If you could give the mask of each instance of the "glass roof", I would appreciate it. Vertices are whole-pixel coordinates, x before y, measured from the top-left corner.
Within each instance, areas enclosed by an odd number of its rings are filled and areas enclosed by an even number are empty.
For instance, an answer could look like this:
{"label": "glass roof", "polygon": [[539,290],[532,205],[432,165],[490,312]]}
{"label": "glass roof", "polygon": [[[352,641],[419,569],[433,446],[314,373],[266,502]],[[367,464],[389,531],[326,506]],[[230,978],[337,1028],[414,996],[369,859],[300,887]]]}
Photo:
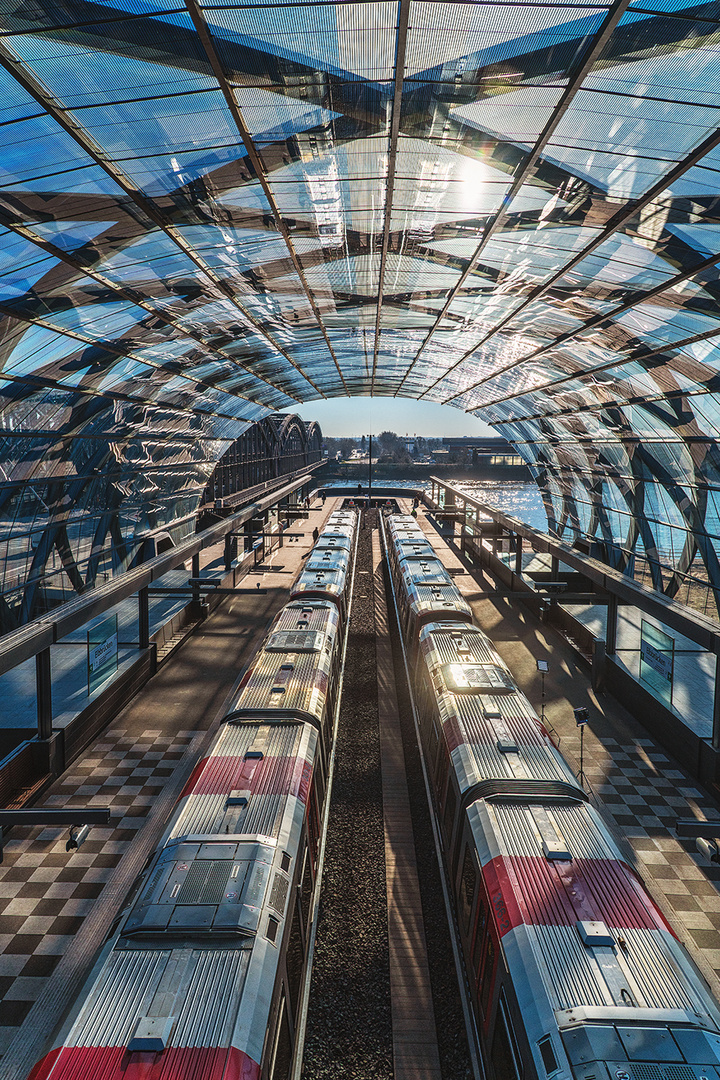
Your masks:
{"label": "glass roof", "polygon": [[[685,528],[694,543],[681,547],[687,571],[697,555],[714,588],[720,586],[716,537],[720,256],[719,4],[686,0],[389,2],[347,2],[34,0],[32,5],[4,4],[0,35],[0,409],[0,497],[5,506],[36,481],[58,484],[48,519],[79,498],[82,477],[112,464],[129,491],[152,460],[154,499],[172,473],[192,502],[221,452],[250,422],[295,402],[349,394],[422,397],[475,412],[518,445],[545,492],[551,528],[594,532],[624,566],[650,521],[659,552],[664,528]],[[679,562],[658,557],[652,583],[672,592]],[[663,500],[642,494],[659,484],[680,514],[662,512]]]}

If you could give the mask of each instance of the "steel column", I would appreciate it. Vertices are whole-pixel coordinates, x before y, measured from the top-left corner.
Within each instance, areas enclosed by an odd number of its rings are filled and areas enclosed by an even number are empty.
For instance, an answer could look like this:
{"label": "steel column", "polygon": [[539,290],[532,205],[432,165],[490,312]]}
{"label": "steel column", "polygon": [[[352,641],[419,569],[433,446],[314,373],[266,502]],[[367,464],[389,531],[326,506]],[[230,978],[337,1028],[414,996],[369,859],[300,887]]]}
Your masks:
{"label": "steel column", "polygon": [[715,678],[713,709],[712,744],[714,749],[720,749],[720,655],[716,657]]}
{"label": "steel column", "polygon": [[142,650],[149,648],[150,641],[149,624],[149,596],[148,585],[138,591],[138,634],[139,648]]}
{"label": "steel column", "polygon": [[609,593],[607,607],[606,636],[606,655],[614,655],[616,651],[618,604],[617,596],[613,593]]}
{"label": "steel column", "polygon": [[195,602],[199,602],[200,598],[200,584],[199,580],[200,576],[200,566],[199,553],[195,553],[192,557],[192,568],[191,573],[193,581],[192,584],[192,600]]}
{"label": "steel column", "polygon": [[51,655],[49,646],[36,654],[36,689],[38,736],[39,740],[49,740],[52,736],[52,688]]}

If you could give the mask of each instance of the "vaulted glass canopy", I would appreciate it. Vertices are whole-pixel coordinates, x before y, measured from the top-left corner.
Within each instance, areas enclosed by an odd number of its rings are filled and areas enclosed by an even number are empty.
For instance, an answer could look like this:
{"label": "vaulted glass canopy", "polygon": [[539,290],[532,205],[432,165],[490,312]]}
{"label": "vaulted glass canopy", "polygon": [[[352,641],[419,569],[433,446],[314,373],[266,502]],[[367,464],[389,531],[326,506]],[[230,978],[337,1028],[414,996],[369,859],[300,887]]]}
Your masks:
{"label": "vaulted glass canopy", "polygon": [[69,516],[133,506],[134,526],[191,514],[216,459],[250,421],[299,401],[356,393],[424,398],[477,413],[518,445],[544,490],[551,528],[599,536],[608,560],[626,569],[640,555],[654,585],[673,594],[693,576],[720,590],[718,338],[720,237],[720,83],[717,45],[720,5],[672,0],[468,2],[344,2],[35,0],[4,5],[0,43],[0,526],[0,560],[42,520],[48,552]]}

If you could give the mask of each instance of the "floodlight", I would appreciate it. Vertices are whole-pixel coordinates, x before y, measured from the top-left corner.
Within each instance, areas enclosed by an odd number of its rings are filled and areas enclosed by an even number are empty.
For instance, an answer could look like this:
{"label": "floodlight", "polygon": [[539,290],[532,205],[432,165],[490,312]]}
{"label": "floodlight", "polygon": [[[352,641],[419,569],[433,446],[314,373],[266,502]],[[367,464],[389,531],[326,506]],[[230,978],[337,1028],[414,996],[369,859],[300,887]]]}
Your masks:
{"label": "floodlight", "polygon": [[539,659],[536,661],[537,665],[537,670],[542,673],[547,673],[549,670],[549,665],[548,661]]}

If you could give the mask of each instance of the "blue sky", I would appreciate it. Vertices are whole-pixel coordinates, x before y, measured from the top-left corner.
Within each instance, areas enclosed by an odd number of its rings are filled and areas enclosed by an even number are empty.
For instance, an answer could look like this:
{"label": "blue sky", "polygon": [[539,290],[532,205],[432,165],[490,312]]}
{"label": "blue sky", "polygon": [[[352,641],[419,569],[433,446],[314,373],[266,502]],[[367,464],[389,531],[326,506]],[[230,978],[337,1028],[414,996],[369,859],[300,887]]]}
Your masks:
{"label": "blue sky", "polygon": [[483,422],[459,409],[434,403],[401,398],[375,397],[354,397],[315,401],[296,405],[284,411],[296,413],[306,420],[318,420],[324,435],[333,437],[358,436],[371,432],[376,435],[385,430],[391,430],[401,435],[412,434],[441,437],[471,435],[500,435]]}

